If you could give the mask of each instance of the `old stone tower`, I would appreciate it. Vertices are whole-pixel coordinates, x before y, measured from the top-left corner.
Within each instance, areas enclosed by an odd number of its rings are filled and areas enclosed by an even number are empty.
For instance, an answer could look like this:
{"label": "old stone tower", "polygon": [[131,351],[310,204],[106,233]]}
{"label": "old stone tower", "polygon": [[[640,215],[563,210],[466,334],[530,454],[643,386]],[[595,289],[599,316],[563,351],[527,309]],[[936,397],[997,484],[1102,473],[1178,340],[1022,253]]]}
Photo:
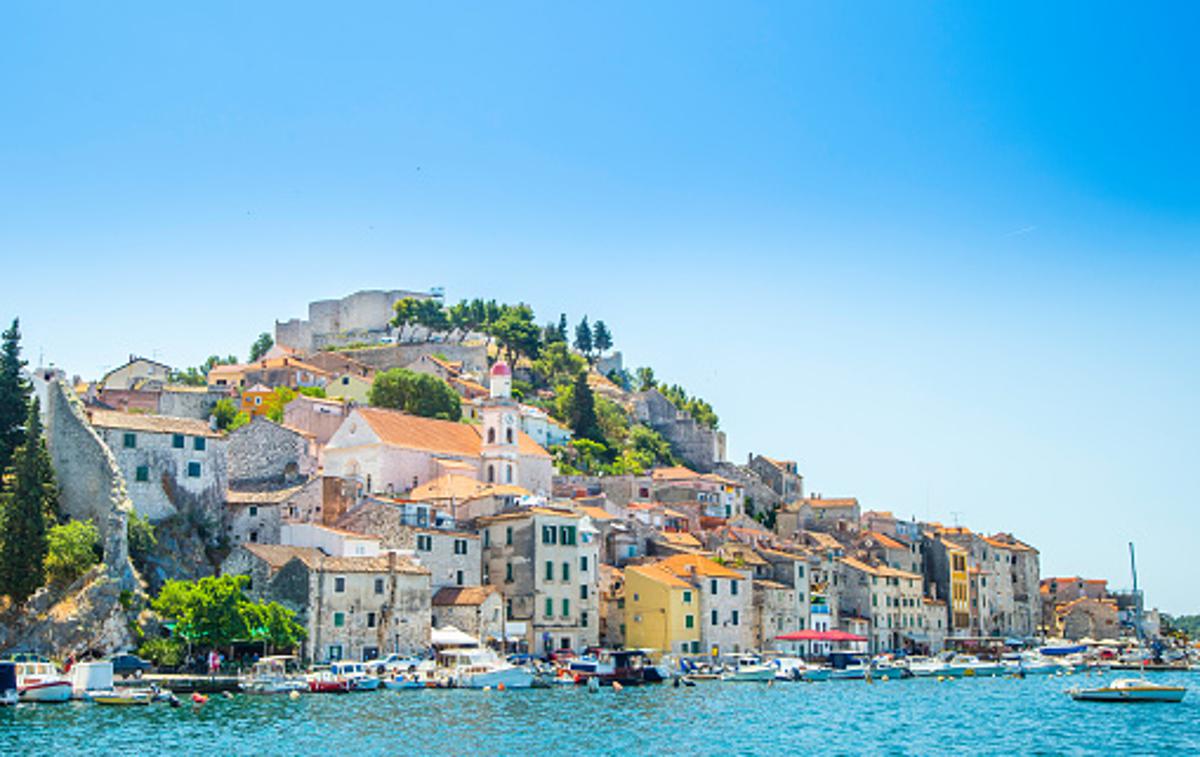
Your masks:
{"label": "old stone tower", "polygon": [[497,362],[490,371],[490,395],[481,408],[482,432],[483,437],[482,450],[483,463],[482,470],[483,480],[488,483],[515,484],[519,481],[518,469],[519,405],[511,398],[512,376],[509,366],[503,362]]}

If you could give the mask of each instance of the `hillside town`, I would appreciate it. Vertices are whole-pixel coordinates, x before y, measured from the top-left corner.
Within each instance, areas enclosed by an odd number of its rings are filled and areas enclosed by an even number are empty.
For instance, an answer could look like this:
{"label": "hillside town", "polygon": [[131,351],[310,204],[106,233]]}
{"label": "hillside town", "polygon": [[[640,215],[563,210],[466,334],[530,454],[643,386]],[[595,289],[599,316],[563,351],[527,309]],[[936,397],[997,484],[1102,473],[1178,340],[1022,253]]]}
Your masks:
{"label": "hillside town", "polygon": [[[984,533],[962,525],[906,518],[847,492],[815,492],[796,459],[804,450],[778,450],[728,461],[724,434],[708,404],[655,380],[651,369],[627,370],[602,321],[582,322],[570,340],[566,321],[531,329],[532,310],[486,303],[445,307],[440,292],[366,291],[309,305],[308,318],[278,321],[247,362],[213,359],[201,369],[185,369],[135,354],[93,380],[41,365],[22,370],[44,427],[60,521],[92,524],[100,559],[65,587],[37,588],[24,603],[9,601],[0,649],[30,649],[60,657],[135,651],[171,630],[149,609],[165,585],[213,576],[244,576],[247,596],[288,609],[302,628],[297,654],[312,663],[422,654],[438,630],[452,627],[505,652],[545,656],[600,648],[721,659],[752,651],[828,655],[838,631],[860,640],[848,647],[862,653],[926,655],[1048,638],[1101,640],[1132,636],[1138,614],[1148,636],[1159,634],[1159,619],[1137,593],[1111,591],[1105,580],[1041,575],[1039,550],[1014,532]],[[145,523],[151,544],[133,542],[137,523]]]}

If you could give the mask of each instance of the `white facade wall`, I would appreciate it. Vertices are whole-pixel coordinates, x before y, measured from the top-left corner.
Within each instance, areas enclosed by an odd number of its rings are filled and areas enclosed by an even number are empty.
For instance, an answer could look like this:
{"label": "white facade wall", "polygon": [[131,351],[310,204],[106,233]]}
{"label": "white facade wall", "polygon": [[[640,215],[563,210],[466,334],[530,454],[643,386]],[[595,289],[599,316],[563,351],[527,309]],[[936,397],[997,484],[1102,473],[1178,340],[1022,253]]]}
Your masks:
{"label": "white facade wall", "polygon": [[[548,651],[564,648],[579,650],[599,643],[599,541],[583,529],[585,519],[538,514],[534,518],[534,607],[531,650]],[[572,545],[561,544],[562,527],[573,527],[576,531],[576,543]],[[556,529],[556,543],[546,543],[544,528]],[[547,562],[553,567],[547,572]],[[565,602],[568,611],[563,612]],[[551,611],[547,614],[547,602]]]}
{"label": "white facade wall", "polygon": [[[176,434],[97,427],[96,430],[114,455],[126,481],[129,496],[137,512],[155,523],[177,514],[184,500],[189,500],[208,514],[220,518],[223,510],[227,480],[225,438],[184,436],[182,449],[174,447]],[[203,439],[204,450],[196,450],[196,439]],[[127,445],[127,435],[132,435],[132,447]]]}
{"label": "white facade wall", "polygon": [[479,536],[460,532],[439,531],[432,529],[413,529],[412,560],[430,571],[432,588],[434,592],[444,587],[474,586],[481,585],[481,553]]}
{"label": "white facade wall", "polygon": [[749,572],[743,572],[744,579],[715,578],[698,575],[694,581],[700,598],[701,616],[700,621],[702,653],[722,656],[750,650],[754,645],[753,608],[753,591]]}

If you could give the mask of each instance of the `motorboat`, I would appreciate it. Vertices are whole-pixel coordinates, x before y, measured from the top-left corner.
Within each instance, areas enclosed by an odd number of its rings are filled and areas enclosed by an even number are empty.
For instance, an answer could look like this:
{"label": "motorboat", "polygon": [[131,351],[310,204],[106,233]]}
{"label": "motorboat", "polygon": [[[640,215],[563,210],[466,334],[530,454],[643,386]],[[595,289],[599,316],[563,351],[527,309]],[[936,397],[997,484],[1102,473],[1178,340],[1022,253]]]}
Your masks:
{"label": "motorboat", "polygon": [[831,672],[829,668],[809,663],[800,658],[790,657],[779,657],[772,662],[776,669],[775,674],[775,680],[798,681],[824,681],[829,679]]}
{"label": "motorboat", "polygon": [[734,657],[731,668],[721,673],[721,680],[736,682],[769,682],[775,680],[775,668],[762,662],[760,656],[749,654],[742,654]]}
{"label": "motorboat", "polygon": [[1051,659],[1033,651],[1006,653],[1001,660],[1006,668],[1008,673],[1018,675],[1052,675],[1061,671],[1062,667],[1059,661]]}
{"label": "motorboat", "polygon": [[349,691],[353,692],[372,691],[380,688],[380,679],[368,674],[365,666],[362,662],[354,661],[335,661],[330,664],[330,670],[332,674],[345,680],[349,683]]}
{"label": "motorboat", "polygon": [[421,689],[427,688],[427,684],[415,673],[400,673],[392,678],[387,678],[382,680],[382,686],[387,689],[392,690],[398,690]]}
{"label": "motorboat", "polygon": [[68,701],[72,694],[72,682],[59,672],[55,665],[44,658],[26,655],[20,655],[13,658],[16,668],[18,694],[20,702],[38,702],[43,703]]}
{"label": "motorboat", "polygon": [[1124,678],[1117,679],[1106,685],[1092,688],[1073,688],[1067,691],[1068,695],[1077,701],[1118,702],[1134,703],[1143,702],[1156,702],[1177,703],[1182,701],[1186,693],[1186,688],[1182,686],[1167,686],[1155,684],[1143,678]]}
{"label": "motorboat", "polygon": [[870,671],[870,667],[862,662],[847,664],[844,668],[830,670],[830,680],[861,680],[866,678]]}
{"label": "motorboat", "polygon": [[303,691],[309,689],[308,683],[300,673],[299,660],[293,656],[268,656],[260,659],[254,664],[250,673],[242,678],[239,682],[243,692],[250,694],[287,694],[293,691]]}
{"label": "motorboat", "polygon": [[624,686],[632,686],[663,682],[665,678],[659,668],[653,664],[645,650],[632,649],[630,650],[601,650],[592,658],[582,658],[570,665],[570,673],[576,683],[587,684],[592,679],[596,679],[600,685],[611,685],[616,682]]}
{"label": "motorboat", "polygon": [[350,689],[350,681],[332,672],[331,668],[323,667],[309,674],[307,678],[308,688],[311,693],[348,693]]}
{"label": "motorboat", "polygon": [[906,658],[905,665],[911,676],[918,677],[935,677],[947,675],[948,663],[940,659],[917,656]]}
{"label": "motorboat", "polygon": [[9,662],[0,662],[0,706],[14,706],[18,703],[19,698],[16,669],[15,663]]}
{"label": "motorboat", "polygon": [[127,690],[96,691],[87,693],[87,699],[96,704],[108,706],[133,706],[148,705],[155,699],[155,694],[151,689]]}
{"label": "motorboat", "polygon": [[1001,663],[983,661],[974,655],[956,655],[949,661],[947,674],[956,677],[980,677],[1001,676],[1007,672],[1006,666]]}
{"label": "motorboat", "polygon": [[528,669],[511,664],[501,659],[489,649],[478,647],[446,648],[438,652],[438,663],[454,686],[465,688],[521,689],[532,687],[534,676]]}

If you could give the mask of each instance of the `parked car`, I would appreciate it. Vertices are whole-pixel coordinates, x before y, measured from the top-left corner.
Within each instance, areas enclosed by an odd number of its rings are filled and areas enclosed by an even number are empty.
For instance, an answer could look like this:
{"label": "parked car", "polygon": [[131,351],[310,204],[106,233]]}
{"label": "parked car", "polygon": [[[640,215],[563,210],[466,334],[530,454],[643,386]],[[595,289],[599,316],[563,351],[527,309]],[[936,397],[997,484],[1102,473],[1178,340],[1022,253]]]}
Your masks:
{"label": "parked car", "polygon": [[148,671],[152,667],[149,662],[133,654],[120,654],[112,656],[110,660],[113,666],[113,675],[123,678],[127,678],[131,677],[140,678],[144,672]]}
{"label": "parked car", "polygon": [[364,664],[368,673],[375,675],[396,671],[407,671],[411,668],[420,664],[421,660],[415,657],[409,656],[404,656],[392,653],[383,658],[372,660]]}

